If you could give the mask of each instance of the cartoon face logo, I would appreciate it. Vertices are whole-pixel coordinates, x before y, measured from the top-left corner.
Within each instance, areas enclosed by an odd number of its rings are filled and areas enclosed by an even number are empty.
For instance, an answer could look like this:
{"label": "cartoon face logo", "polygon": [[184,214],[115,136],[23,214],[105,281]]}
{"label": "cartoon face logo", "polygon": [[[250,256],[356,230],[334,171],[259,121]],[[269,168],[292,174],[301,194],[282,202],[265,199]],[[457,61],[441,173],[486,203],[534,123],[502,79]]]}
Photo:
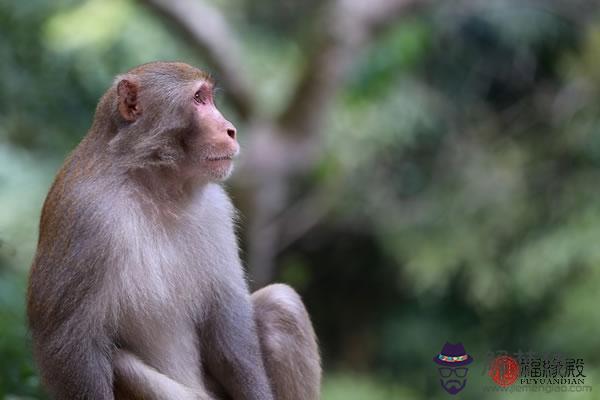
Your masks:
{"label": "cartoon face logo", "polygon": [[465,387],[466,383],[466,376],[469,368],[463,367],[439,367],[438,369],[440,377],[440,382],[442,387],[450,394],[454,395],[461,391]]}
{"label": "cartoon face logo", "polygon": [[434,362],[439,365],[438,370],[441,385],[450,395],[455,395],[461,391],[466,385],[466,381],[468,370],[466,366],[473,362],[473,358],[467,354],[462,343],[452,344],[447,341],[438,355],[433,358]]}

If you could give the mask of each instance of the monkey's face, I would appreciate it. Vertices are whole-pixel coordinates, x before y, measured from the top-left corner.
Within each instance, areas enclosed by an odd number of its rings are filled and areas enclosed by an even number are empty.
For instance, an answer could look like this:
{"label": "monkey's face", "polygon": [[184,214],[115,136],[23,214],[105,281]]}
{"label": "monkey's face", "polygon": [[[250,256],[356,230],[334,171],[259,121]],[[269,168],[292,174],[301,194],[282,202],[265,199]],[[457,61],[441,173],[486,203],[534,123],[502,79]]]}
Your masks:
{"label": "monkey's face", "polygon": [[226,179],[232,171],[234,158],[239,152],[239,145],[236,139],[236,129],[231,122],[225,119],[214,103],[213,90],[213,84],[207,81],[202,81],[193,86],[193,90],[190,94],[190,101],[192,124],[192,128],[186,138],[186,157],[193,171],[201,174],[208,179],[218,181]]}
{"label": "monkey's face", "polygon": [[133,167],[155,167],[176,168],[181,174],[182,178],[201,178],[202,180],[221,181],[229,176],[233,167],[233,159],[239,152],[239,147],[236,137],[236,130],[232,123],[225,119],[215,105],[213,83],[207,74],[184,63],[151,63],[135,68],[119,78],[116,87],[116,93],[118,108],[118,123],[121,127],[119,132],[111,142],[111,146],[128,160]]}

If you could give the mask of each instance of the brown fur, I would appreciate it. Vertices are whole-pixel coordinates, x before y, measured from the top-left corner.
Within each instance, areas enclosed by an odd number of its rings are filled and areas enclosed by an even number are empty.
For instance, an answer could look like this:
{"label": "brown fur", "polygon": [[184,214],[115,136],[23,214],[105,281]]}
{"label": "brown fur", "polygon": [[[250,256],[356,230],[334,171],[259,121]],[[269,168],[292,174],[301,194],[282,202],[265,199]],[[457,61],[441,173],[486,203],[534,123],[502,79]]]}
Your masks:
{"label": "brown fur", "polygon": [[52,185],[42,211],[38,248],[31,272],[28,295],[28,315],[36,359],[44,385],[55,399],[196,399],[313,400],[319,397],[320,367],[315,335],[306,310],[296,292],[284,285],[271,285],[250,296],[240,263],[234,229],[235,210],[219,183],[231,173],[231,159],[238,151],[234,127],[217,111],[212,98],[212,83],[207,74],[183,63],[151,63],[136,68],[117,78],[99,102],[91,130],[65,162]]}

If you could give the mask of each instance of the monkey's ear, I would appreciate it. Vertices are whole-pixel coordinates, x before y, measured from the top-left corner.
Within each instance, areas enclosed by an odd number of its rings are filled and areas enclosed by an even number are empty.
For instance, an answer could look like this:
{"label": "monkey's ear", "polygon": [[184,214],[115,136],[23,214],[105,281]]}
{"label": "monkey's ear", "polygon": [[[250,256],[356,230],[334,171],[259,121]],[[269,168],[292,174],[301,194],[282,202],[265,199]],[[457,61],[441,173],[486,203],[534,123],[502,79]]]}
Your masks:
{"label": "monkey's ear", "polygon": [[131,79],[121,79],[117,85],[118,107],[119,113],[126,121],[133,122],[141,115],[142,111],[138,100],[139,84],[135,81]]}

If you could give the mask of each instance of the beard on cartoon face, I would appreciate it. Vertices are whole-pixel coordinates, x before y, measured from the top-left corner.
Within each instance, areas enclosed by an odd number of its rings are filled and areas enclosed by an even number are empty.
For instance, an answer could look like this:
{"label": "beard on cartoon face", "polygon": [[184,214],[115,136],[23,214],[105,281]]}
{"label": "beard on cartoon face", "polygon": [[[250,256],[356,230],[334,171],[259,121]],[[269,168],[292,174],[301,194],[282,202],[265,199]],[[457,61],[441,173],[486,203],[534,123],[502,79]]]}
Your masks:
{"label": "beard on cartoon face", "polygon": [[438,370],[440,374],[440,384],[449,394],[454,395],[460,392],[466,385],[466,377],[468,370],[467,368],[452,368],[446,367],[444,368],[439,368]]}
{"label": "beard on cartoon face", "polygon": [[454,395],[458,393],[465,387],[466,383],[466,379],[459,380],[454,378],[448,379],[441,378],[440,381],[441,385],[449,394]]}

